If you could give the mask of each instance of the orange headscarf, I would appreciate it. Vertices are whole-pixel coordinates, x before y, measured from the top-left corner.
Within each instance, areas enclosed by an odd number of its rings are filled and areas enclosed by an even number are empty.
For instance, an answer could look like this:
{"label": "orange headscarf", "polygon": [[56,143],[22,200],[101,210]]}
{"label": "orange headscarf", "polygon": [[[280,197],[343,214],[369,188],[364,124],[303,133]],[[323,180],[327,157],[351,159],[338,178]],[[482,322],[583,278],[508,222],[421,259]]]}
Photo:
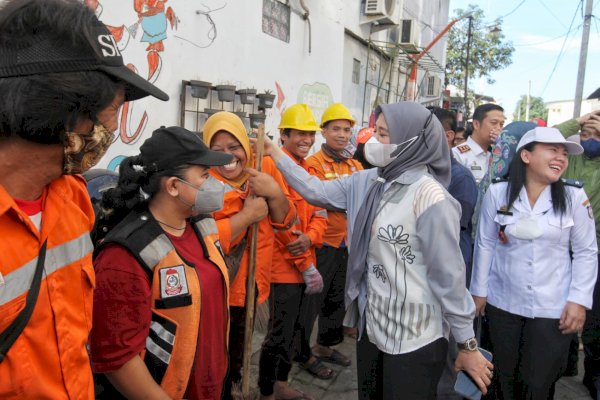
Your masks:
{"label": "orange headscarf", "polygon": [[[216,134],[223,131],[228,133],[235,137],[244,149],[247,159],[245,168],[249,168],[254,166],[254,157],[246,129],[241,119],[236,114],[225,111],[221,111],[214,114],[208,118],[204,126],[203,133],[203,140],[206,145],[210,147],[212,139]],[[235,179],[226,179],[219,175],[219,179],[226,182],[237,189],[241,189],[249,177],[248,173],[244,172]],[[214,174],[217,174],[216,171],[210,171]]]}

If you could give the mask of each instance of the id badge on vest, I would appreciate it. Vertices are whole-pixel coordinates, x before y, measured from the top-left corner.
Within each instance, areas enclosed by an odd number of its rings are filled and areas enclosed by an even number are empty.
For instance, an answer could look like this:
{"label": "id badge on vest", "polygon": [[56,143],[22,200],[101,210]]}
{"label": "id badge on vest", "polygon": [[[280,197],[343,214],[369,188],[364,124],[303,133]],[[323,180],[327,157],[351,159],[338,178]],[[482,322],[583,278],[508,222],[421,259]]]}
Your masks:
{"label": "id badge on vest", "polygon": [[163,299],[177,296],[189,294],[188,285],[184,265],[179,265],[177,266],[171,266],[162,268],[159,272],[160,276],[160,297]]}

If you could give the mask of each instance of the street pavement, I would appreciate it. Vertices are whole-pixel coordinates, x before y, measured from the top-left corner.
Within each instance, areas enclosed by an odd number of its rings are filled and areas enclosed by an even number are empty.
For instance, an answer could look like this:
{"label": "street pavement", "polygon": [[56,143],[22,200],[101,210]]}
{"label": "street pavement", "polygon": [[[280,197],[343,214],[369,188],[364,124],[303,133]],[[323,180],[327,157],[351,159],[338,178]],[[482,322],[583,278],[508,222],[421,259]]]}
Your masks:
{"label": "street pavement", "polygon": [[[344,367],[332,364],[327,364],[334,372],[334,377],[329,380],[321,380],[314,377],[294,363],[289,378],[291,386],[311,395],[317,400],[358,400],[356,370],[356,342],[353,338],[346,336],[343,342],[335,348],[352,359],[351,367]],[[554,400],[590,400],[591,398],[582,383],[583,373],[583,353],[580,349],[579,356],[579,375],[574,377],[564,377],[559,380],[556,386],[556,392]],[[258,378],[258,362],[260,351],[260,346],[264,338],[264,332],[255,331],[253,339],[253,353],[251,371],[251,384],[255,386]],[[312,343],[316,340],[313,334]]]}

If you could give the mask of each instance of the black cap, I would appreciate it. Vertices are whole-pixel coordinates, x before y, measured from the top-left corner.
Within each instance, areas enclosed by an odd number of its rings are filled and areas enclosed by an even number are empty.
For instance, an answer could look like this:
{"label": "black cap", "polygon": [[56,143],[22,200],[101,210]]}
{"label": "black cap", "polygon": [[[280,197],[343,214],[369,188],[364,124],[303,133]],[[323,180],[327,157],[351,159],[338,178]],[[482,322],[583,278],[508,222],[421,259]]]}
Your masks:
{"label": "black cap", "polygon": [[187,164],[207,166],[218,166],[225,165],[232,162],[234,157],[231,155],[210,150],[203,142],[198,135],[186,129],[175,126],[170,127],[162,127],[154,131],[151,137],[144,142],[140,147],[140,151],[143,164],[150,169],[158,170],[163,170]]}
{"label": "black cap", "polygon": [[36,34],[37,39],[33,45],[26,47],[0,47],[0,78],[15,77],[51,73],[85,71],[101,71],[115,78],[125,86],[125,101],[135,100],[150,95],[165,101],[170,98],[167,94],[140,76],[124,65],[123,59],[114,38],[105,25],[96,19],[93,29],[94,30],[93,39],[88,42],[89,46],[76,45],[65,41],[58,42],[50,39],[42,32]]}

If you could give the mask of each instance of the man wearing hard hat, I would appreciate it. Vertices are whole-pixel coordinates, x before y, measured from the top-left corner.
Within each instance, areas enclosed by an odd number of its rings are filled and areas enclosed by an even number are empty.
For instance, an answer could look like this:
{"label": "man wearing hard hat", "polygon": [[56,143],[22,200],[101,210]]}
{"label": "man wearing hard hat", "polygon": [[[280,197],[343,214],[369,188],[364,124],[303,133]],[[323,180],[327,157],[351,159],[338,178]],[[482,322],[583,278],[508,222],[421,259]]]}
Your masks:
{"label": "man wearing hard hat", "polygon": [[[262,346],[259,364],[259,386],[262,398],[308,398],[296,389],[289,386],[287,379],[291,366],[294,349],[294,338],[302,334],[300,318],[305,299],[320,292],[323,287],[323,279],[316,268],[315,245],[320,245],[327,225],[327,212],[308,203],[290,186],[284,181],[284,190],[293,202],[297,213],[297,223],[290,229],[297,239],[290,242],[284,242],[276,235],[271,269],[270,314],[269,331]],[[295,104],[284,111],[279,126],[283,150],[299,165],[307,169],[305,158],[315,141],[315,135],[319,127],[308,104]],[[320,360],[311,355],[307,337],[305,341],[308,358],[299,360],[305,370],[320,379],[329,379],[333,377],[333,371],[325,366]]]}
{"label": "man wearing hard hat", "polygon": [[[328,210],[328,224],[323,239],[323,245],[316,249],[317,267],[324,279],[324,288],[322,293],[311,300],[309,306],[304,309],[303,328],[307,332],[302,336],[310,339],[310,334],[316,318],[319,317],[317,342],[311,352],[323,361],[349,367],[351,362],[349,358],[331,347],[343,342],[344,295],[348,254],[347,247],[347,221],[345,212]],[[355,120],[349,110],[341,103],[334,103],[324,111],[320,125],[325,142],[320,150],[307,160],[309,172],[322,180],[332,180],[348,176],[364,168],[359,161],[352,159],[352,154],[346,150],[350,141]],[[306,358],[309,354],[300,354],[299,358]]]}

